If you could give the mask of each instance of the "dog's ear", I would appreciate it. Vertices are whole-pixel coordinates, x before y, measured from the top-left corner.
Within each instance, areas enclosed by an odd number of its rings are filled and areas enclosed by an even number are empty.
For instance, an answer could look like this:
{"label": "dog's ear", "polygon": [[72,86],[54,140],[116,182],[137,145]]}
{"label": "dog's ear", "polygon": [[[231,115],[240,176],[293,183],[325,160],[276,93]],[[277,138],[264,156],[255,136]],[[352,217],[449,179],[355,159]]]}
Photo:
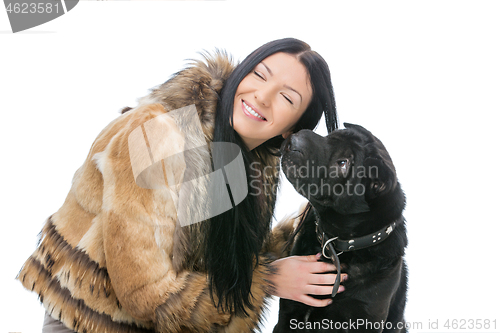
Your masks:
{"label": "dog's ear", "polygon": [[377,197],[393,189],[397,182],[395,171],[392,167],[392,162],[386,162],[381,158],[367,157],[364,162],[365,169],[369,180],[367,187],[369,198]]}
{"label": "dog's ear", "polygon": [[343,122],[344,126],[347,129],[352,129],[364,134],[370,137],[374,136],[373,135],[372,133],[362,126],[360,125]]}

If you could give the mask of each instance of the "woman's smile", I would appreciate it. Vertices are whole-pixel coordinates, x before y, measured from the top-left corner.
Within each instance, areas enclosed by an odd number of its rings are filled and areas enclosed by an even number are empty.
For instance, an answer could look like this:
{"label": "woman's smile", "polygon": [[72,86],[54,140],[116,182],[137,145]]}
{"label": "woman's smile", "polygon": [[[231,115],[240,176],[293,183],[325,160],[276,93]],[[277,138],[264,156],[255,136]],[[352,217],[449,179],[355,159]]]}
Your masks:
{"label": "woman's smile", "polygon": [[252,119],[256,120],[257,121],[267,121],[267,119],[253,106],[249,105],[249,103],[248,103],[243,100],[242,101],[242,109],[245,115],[246,115]]}

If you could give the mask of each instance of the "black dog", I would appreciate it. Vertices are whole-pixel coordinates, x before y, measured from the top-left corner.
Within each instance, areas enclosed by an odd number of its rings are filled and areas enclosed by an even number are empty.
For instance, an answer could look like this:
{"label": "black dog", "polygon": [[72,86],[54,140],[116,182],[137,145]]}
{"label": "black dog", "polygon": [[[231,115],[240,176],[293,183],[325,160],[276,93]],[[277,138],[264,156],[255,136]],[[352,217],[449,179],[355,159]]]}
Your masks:
{"label": "black dog", "polygon": [[299,331],[306,332],[406,332],[404,317],[407,287],[407,268],[403,257],[407,241],[405,221],[402,215],[405,204],[405,197],[398,181],[392,161],[382,142],[361,126],[345,123],[346,130],[334,131],[325,138],[307,130],[303,130],[289,137],[282,146],[282,170],[298,192],[307,198],[310,204],[296,231],[291,255],[309,255],[322,252],[324,261],[335,260],[337,251],[342,265],[342,273],[347,273],[349,278],[344,284],[345,291],[334,296],[333,303],[325,307],[311,307],[301,303],[285,299],[280,300],[279,322],[274,329],[274,333]]}

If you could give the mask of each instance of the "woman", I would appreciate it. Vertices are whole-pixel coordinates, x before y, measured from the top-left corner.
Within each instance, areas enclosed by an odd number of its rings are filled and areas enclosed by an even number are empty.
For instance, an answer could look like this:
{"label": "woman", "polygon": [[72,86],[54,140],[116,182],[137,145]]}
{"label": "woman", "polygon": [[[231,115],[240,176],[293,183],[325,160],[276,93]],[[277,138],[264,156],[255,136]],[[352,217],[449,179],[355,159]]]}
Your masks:
{"label": "woman", "polygon": [[[269,230],[275,199],[275,192],[266,190],[278,184],[277,168],[279,147],[286,136],[301,129],[314,129],[324,111],[329,132],[336,128],[336,112],[328,67],[322,58],[310,49],[308,45],[295,39],[283,39],[266,44],[255,51],[235,68],[225,54],[219,53],[178,73],[105,128],[96,139],[84,164],[75,174],[72,187],[63,206],[49,218],[43,230],[40,245],[25,264],[18,277],[26,288],[38,293],[47,312],[45,333],[55,326],[68,332],[179,332],[202,331],[249,332],[257,326],[267,297],[272,294],[317,306],[325,306],[330,300],[317,300],[307,294],[325,295],[331,293],[335,274],[315,274],[333,271],[333,265],[318,262],[315,256],[286,258],[274,261],[280,254],[275,245],[286,236],[285,228],[269,238]],[[204,222],[181,227],[177,220],[174,196],[164,189],[151,189],[140,187],[132,169],[129,141],[134,130],[141,128],[146,133],[146,124],[151,120],[192,104],[196,107],[206,142],[228,142],[237,144],[241,151],[246,171],[249,194],[235,207]],[[163,122],[165,130],[160,149],[164,155],[186,138],[178,125],[187,119],[174,123],[171,117]],[[171,160],[162,164],[165,175],[171,174],[174,180],[184,178],[185,162]],[[203,191],[202,182],[196,190]],[[153,144],[147,143],[150,153]]]}

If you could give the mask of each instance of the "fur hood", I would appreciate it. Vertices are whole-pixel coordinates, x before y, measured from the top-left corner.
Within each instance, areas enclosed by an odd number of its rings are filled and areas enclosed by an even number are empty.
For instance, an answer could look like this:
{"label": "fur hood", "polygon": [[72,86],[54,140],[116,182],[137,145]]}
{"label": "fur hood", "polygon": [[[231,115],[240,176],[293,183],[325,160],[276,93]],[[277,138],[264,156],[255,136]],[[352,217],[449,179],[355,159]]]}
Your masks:
{"label": "fur hood", "polygon": [[[108,125],[95,140],[85,162],[75,173],[71,189],[62,207],[48,219],[42,231],[39,246],[24,265],[18,276],[24,287],[37,293],[47,312],[72,330],[83,332],[250,332],[258,325],[268,292],[270,268],[264,259],[254,271],[251,291],[255,308],[247,318],[219,312],[214,305],[208,289],[206,274],[196,269],[200,245],[198,239],[202,239],[201,223],[182,228],[176,221],[175,198],[165,190],[149,189],[137,186],[131,164],[128,139],[132,132],[149,121],[170,111],[194,104],[198,113],[206,141],[211,142],[213,135],[214,117],[220,90],[235,65],[223,52],[217,52],[214,56],[206,58],[205,62],[199,61],[179,72],[139,101],[139,106],[129,110]],[[182,130],[167,122],[168,138],[159,149],[164,152],[175,148],[175,140],[182,139]],[[181,164],[171,164],[163,167],[175,177],[182,177],[184,170]],[[265,248],[269,252],[273,247],[266,243]],[[277,238],[281,240],[288,235],[280,234]]]}

